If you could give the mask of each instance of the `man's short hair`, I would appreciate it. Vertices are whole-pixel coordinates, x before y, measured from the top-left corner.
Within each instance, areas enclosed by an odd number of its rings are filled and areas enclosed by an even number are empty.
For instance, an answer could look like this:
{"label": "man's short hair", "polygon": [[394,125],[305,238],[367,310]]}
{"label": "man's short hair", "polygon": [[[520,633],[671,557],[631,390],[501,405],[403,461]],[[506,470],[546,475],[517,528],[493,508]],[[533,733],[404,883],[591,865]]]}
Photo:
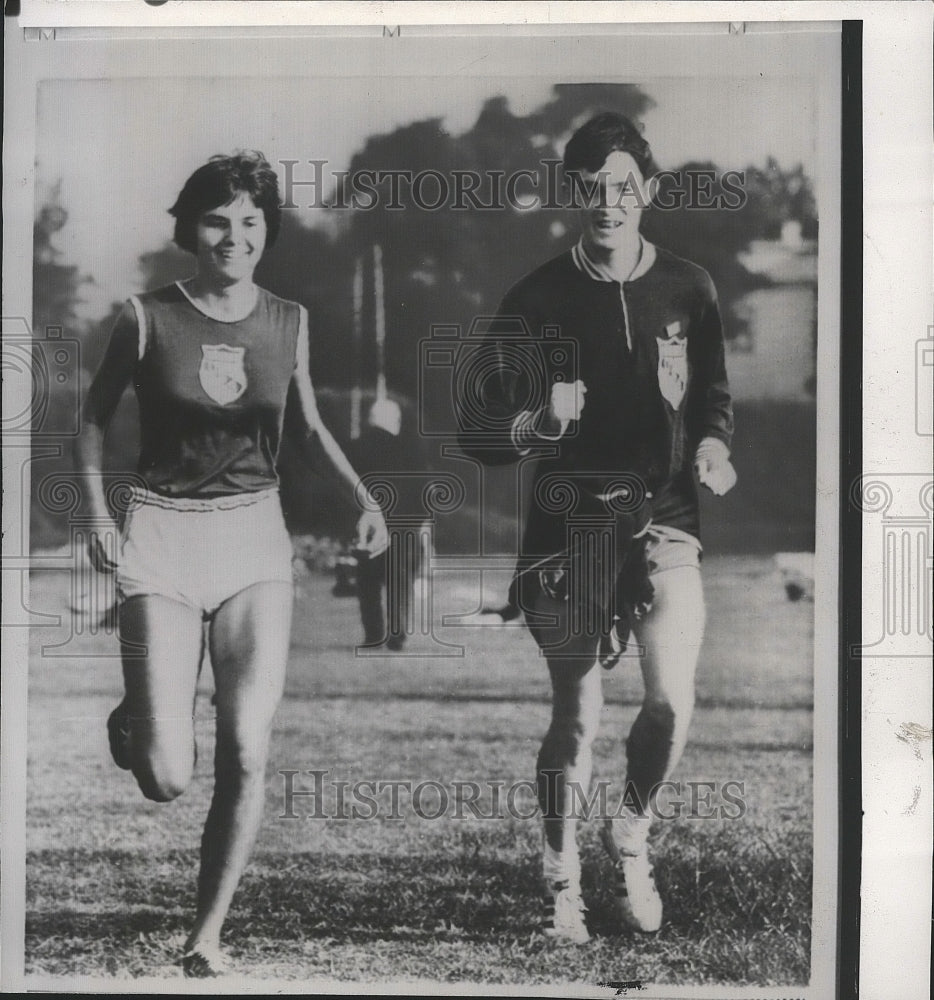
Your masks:
{"label": "man's short hair", "polygon": [[649,145],[637,127],[621,113],[608,111],[596,115],[579,128],[567,143],[564,154],[564,170],[570,174],[585,171],[592,173],[598,172],[612,152],[619,151],[631,154],[646,180],[659,171]]}
{"label": "man's short hair", "polygon": [[202,213],[230,203],[241,193],[249,195],[256,206],[263,211],[267,229],[265,249],[273,245],[280,230],[281,214],[277,175],[262,153],[254,150],[241,150],[230,156],[215,155],[189,177],[169,213],[175,217],[174,241],[179,247],[192,253],[197,253],[196,234],[197,222]]}

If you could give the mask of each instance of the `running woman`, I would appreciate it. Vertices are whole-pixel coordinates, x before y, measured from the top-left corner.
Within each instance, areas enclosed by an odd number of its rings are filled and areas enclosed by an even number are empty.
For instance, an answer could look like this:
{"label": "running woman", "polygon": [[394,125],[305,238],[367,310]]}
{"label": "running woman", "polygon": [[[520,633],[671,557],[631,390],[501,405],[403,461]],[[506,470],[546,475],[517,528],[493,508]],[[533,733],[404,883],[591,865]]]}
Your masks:
{"label": "running woman", "polygon": [[[214,157],[189,177],[170,213],[175,217],[175,242],[197,259],[194,277],[129,299],[119,317],[84,406],[76,461],[88,480],[92,515],[105,525],[110,519],[101,476],[103,433],[127,385],[133,383],[138,401],[141,440],[137,480],[119,536],[119,552],[108,552],[101,532],[88,546],[96,570],[116,574],[125,696],[107,721],[111,752],[118,766],[131,771],[146,798],[164,803],[181,795],[191,780],[196,754],[192,717],[206,621],[216,692],[215,788],[202,838],[196,919],[185,946],[182,967],[188,977],[221,975],[227,965],[219,944],[222,925],[259,830],[271,725],[283,689],[292,612],[292,550],[280,507],[276,466],[287,392],[293,385],[309,439],[313,434],[350,492],[358,489],[359,479],[319,416],[310,377],[307,311],[299,304],[280,299],[253,283],[254,270],[280,229],[280,201],[275,171],[259,152]],[[360,489],[359,547],[377,553],[387,544],[386,528],[377,504]]]}
{"label": "running woman", "polygon": [[[538,755],[537,781],[544,822],[545,934],[581,944],[589,939],[581,893],[573,784],[586,793],[591,777],[591,746],[601,720],[603,667],[614,665],[632,632],[640,650],[645,699],[625,742],[628,767],[621,808],[605,821],[601,837],[612,864],[611,883],[622,923],[649,933],[661,927],[662,907],[647,850],[655,789],[674,769],[683,751],[694,702],[694,676],[705,624],[696,479],[719,496],[733,486],[736,477],[729,459],[733,420],[716,292],[707,272],[642,238],[639,227],[656,167],[649,146],[628,118],[605,112],[585,123],[567,143],[563,164],[579,210],[581,237],[574,247],[521,279],[507,294],[483,345],[486,355],[477,386],[465,383],[474,412],[462,438],[466,451],[487,462],[539,456],[511,601],[511,614],[522,611],[548,665],[553,691],[551,723]],[[516,324],[538,339],[557,329],[561,342],[575,345],[577,372],[557,369],[543,352],[543,383],[533,367],[517,362]],[[483,432],[508,427],[511,447],[491,447]],[[603,542],[574,532],[588,520],[603,524]]]}

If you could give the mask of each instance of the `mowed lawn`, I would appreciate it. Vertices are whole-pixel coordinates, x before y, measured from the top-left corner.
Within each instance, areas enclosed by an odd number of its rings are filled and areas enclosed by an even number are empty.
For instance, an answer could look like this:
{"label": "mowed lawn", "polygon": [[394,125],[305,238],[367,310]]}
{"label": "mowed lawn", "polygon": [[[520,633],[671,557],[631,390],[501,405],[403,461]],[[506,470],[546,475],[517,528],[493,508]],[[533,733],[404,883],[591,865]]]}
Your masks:
{"label": "mowed lawn", "polygon": [[[442,627],[442,618],[480,605],[478,580],[465,573],[440,574],[433,590],[436,636],[415,637],[408,655],[354,656],[360,630],[355,601],[331,596],[329,578],[311,575],[299,581],[287,691],[273,733],[265,818],[254,856],[228,918],[223,939],[239,976],[292,981],[294,988],[323,989],[328,981],[595,985],[607,981],[680,984],[801,985],[808,980],[811,901],[812,604],[788,602],[769,558],[719,557],[704,562],[709,626],[698,677],[698,702],[690,742],[673,779],[688,782],[743,782],[745,814],[735,819],[703,819],[687,805],[680,820],[660,825],[652,841],[658,881],[667,905],[659,935],[639,938],[615,925],[596,819],[582,825],[583,887],[593,939],[586,947],[557,946],[540,935],[540,821],[494,813],[491,787],[529,780],[549,715],[547,673],[529,635],[521,628]],[[65,642],[69,622],[34,631],[30,666],[26,962],[33,987],[55,980],[77,989],[98,977],[164,977],[182,987],[178,956],[193,915],[199,837],[210,797],[213,746],[210,669],[204,669],[196,714],[200,757],[194,782],[185,796],[167,806],[147,802],[109,758],[104,721],[122,691],[113,637],[103,633]],[[332,818],[317,818],[315,798],[297,795],[288,809],[283,771],[295,771],[293,790],[312,790],[310,770],[327,771],[327,782],[438,782],[425,790],[420,819],[403,789],[394,819],[386,794],[375,819],[334,818],[336,794],[331,783],[320,805]],[[619,780],[625,767],[621,741],[636,714],[640,688],[637,665],[626,660],[607,675],[603,729],[595,747],[595,779]],[[60,614],[68,603],[68,577],[52,571],[33,574],[31,610]],[[479,817],[453,803],[453,782],[480,781]],[[723,803],[716,791],[694,811],[707,815]],[[527,788],[517,797],[518,812],[532,814]],[[441,794],[452,795],[444,814],[436,819]]]}

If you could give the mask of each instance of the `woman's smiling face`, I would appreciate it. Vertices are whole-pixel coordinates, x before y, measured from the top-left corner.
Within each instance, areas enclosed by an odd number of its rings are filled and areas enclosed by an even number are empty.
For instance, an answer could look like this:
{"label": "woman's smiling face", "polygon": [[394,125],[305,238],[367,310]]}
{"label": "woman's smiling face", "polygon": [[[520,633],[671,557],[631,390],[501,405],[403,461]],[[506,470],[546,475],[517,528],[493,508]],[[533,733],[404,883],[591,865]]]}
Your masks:
{"label": "woman's smiling face", "polygon": [[196,226],[196,242],[199,273],[224,285],[251,278],[265,248],[267,229],[263,211],[256,206],[248,194],[240,193],[231,203],[202,212]]}

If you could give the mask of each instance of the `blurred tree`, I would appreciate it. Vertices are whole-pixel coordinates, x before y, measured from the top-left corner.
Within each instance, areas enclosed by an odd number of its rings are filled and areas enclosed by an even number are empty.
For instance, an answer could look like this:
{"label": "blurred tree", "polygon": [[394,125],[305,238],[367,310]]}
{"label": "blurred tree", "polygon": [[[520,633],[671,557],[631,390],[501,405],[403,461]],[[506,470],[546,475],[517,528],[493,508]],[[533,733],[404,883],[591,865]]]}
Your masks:
{"label": "blurred tree", "polygon": [[[769,284],[767,279],[749,273],[737,259],[737,255],[759,232],[750,228],[750,220],[755,214],[739,208],[723,207],[736,201],[723,201],[732,194],[723,188],[721,172],[712,162],[691,161],[676,169],[674,177],[663,180],[657,199],[658,205],[653,204],[643,217],[643,231],[647,239],[705,268],[710,274],[717,288],[724,324],[724,335],[728,341],[746,332],[748,320],[744,312],[736,308],[745,292]],[[703,195],[699,197],[696,187],[692,191],[690,177],[702,178]]]}
{"label": "blurred tree", "polygon": [[[348,260],[358,256],[369,262],[376,241],[383,249],[387,343],[387,378],[389,385],[410,398],[418,394],[419,342],[428,337],[433,324],[459,324],[465,331],[475,316],[493,313],[506,289],[523,274],[570,243],[573,230],[568,211],[558,206],[562,199],[556,166],[564,139],[580,122],[602,108],[617,110],[638,120],[653,102],[636,85],[556,85],[553,99],[527,116],[513,115],[504,96],[486,100],[473,126],[463,135],[452,137],[437,118],[404,125],[390,133],[370,137],[349,164],[350,177],[384,171],[383,183],[374,185],[379,198],[371,209],[350,212],[339,239]],[[376,378],[370,350],[364,356],[363,378],[371,383]],[[370,339],[373,327],[372,296],[368,294],[365,328]],[[350,204],[354,193],[348,177],[341,188],[341,202]],[[511,193],[507,181],[520,171],[527,171]],[[480,178],[476,187],[465,193],[474,182],[464,176],[468,171]],[[516,200],[534,204],[534,208],[515,207]],[[345,311],[350,307],[349,288],[345,286]],[[421,176],[414,188],[406,181]]]}
{"label": "blurred tree", "polygon": [[[529,270],[570,246],[579,231],[573,211],[564,208],[558,165],[565,141],[582,122],[599,110],[617,110],[638,123],[655,102],[636,85],[566,84],[554,86],[550,99],[527,115],[515,115],[502,95],[487,99],[468,131],[452,136],[438,117],[414,122],[368,137],[350,162],[348,176],[324,200],[348,206],[328,211],[329,225],[306,225],[300,213],[285,210],[279,239],[260,264],[256,280],[275,293],[307,305],[311,323],[311,367],[324,415],[340,438],[349,428],[349,389],[357,382],[371,393],[376,382],[373,244],[382,246],[386,332],[386,374],[389,388],[414,415],[427,407],[433,427],[453,426],[449,392],[421,393],[421,345],[435,324],[458,324],[465,332],[475,316],[493,313],[507,288]],[[742,333],[745,320],[734,308],[745,293],[768,281],[748,273],[736,258],[752,239],[778,239],[784,221],[799,220],[804,238],[816,237],[817,221],[812,186],[801,165],[784,170],[772,156],[762,166],[746,168],[744,204],[738,208],[650,210],[645,217],[646,237],[706,267],[718,285],[728,338]],[[84,281],[75,268],[62,265],[53,240],[68,218],[55,188],[36,219],[34,274],[36,295],[35,329],[54,324],[77,329],[75,310]],[[194,260],[169,242],[139,258],[139,289],[152,289],[192,273]],[[93,370],[100,359],[121,302],[104,319],[81,330],[85,367]],[[353,354],[353,276],[357,259],[364,270],[363,345],[358,359]],[[714,177],[712,195],[723,194],[720,170],[713,163],[691,162],[680,169],[708,170]],[[115,418],[114,439],[130,446],[129,409]],[[512,193],[533,207],[510,206],[506,180],[524,171]],[[297,464],[287,476],[307,490],[307,471]],[[373,194],[351,185],[369,170]],[[418,176],[421,184],[414,192],[410,181]],[[466,171],[480,179],[475,188]]]}
{"label": "blurred tree", "polygon": [[32,328],[35,336],[44,336],[47,327],[60,328],[74,333],[77,325],[76,307],[80,301],[80,288],[92,280],[89,276],[81,275],[78,267],[61,264],[61,253],[53,240],[68,222],[68,214],[60,202],[60,183],[53,186],[45,203],[38,209],[34,223],[33,266],[33,281],[34,295]]}
{"label": "blurred tree", "polygon": [[160,249],[142,254],[137,261],[141,279],[138,289],[127,290],[128,295],[132,292],[149,291],[191,276],[195,270],[195,255],[181,249],[173,241],[166,241]]}
{"label": "blurred tree", "polygon": [[790,170],[783,170],[775,158],[769,155],[764,169],[750,165],[745,172],[745,187],[747,201],[740,213],[749,239],[779,239],[784,221],[798,221],[801,225],[803,238],[814,239],[817,235],[817,222],[816,203],[811,182],[800,163]]}
{"label": "blurred tree", "polygon": [[350,387],[354,366],[348,361],[352,322],[352,293],[353,263],[348,246],[320,228],[304,225],[297,213],[284,210],[278,240],[264,255],[256,274],[258,283],[281,297],[301,302],[309,311],[311,369],[316,386]]}
{"label": "blurred tree", "polygon": [[[33,300],[32,333],[36,341],[58,338],[81,341],[83,331],[75,309],[81,301],[81,288],[92,280],[76,267],[63,264],[55,239],[68,222],[68,214],[61,202],[61,184],[54,184],[37,210],[34,222],[33,261]],[[30,544],[33,550],[62,542],[69,536],[67,522],[63,515],[46,509],[41,502],[39,485],[46,476],[71,471],[72,462],[69,444],[78,418],[77,410],[82,388],[85,384],[83,343],[79,343],[79,350],[75,359],[78,369],[63,379],[35,380],[35,391],[47,394],[46,406],[34,406],[35,420],[41,420],[41,426],[33,425],[33,433],[41,432],[42,448],[37,449],[30,465],[31,496]],[[51,348],[37,346],[36,351],[44,351],[49,362],[53,361]]]}
{"label": "blurred tree", "polygon": [[[677,169],[680,180],[670,178],[663,182],[657,199],[663,208],[653,206],[644,217],[643,230],[647,238],[700,265],[709,271],[717,287],[724,319],[725,336],[729,340],[747,334],[748,319],[739,302],[748,291],[771,284],[768,278],[750,273],[737,259],[737,254],[748,247],[753,240],[779,239],[784,221],[794,220],[801,223],[803,238],[815,238],[817,231],[816,205],[810,182],[800,165],[784,171],[773,157],[768,157],[765,168],[750,166],[743,172],[743,203],[735,208],[737,181],[724,185],[724,173],[712,162],[691,161]],[[686,177],[706,178],[700,204]],[[675,192],[675,186],[689,194],[679,201]]]}

